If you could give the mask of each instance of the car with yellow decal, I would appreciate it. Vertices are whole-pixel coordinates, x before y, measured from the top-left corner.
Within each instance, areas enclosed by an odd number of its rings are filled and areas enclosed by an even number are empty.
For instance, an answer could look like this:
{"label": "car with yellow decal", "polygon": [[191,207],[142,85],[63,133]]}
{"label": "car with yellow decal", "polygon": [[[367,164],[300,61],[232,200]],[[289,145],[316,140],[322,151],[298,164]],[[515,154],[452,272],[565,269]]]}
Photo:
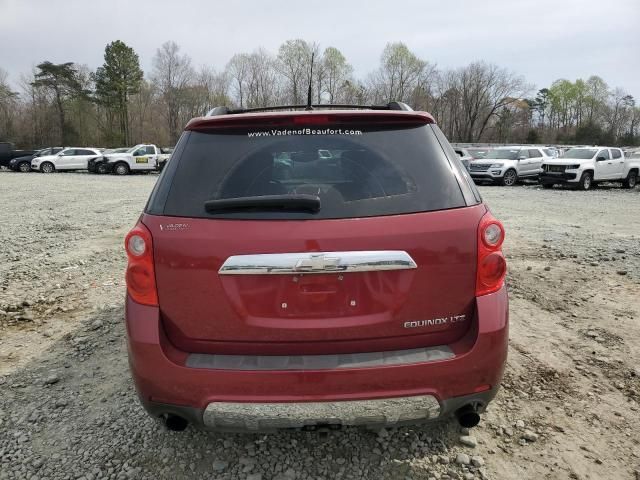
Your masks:
{"label": "car with yellow decal", "polygon": [[170,155],[163,153],[160,148],[152,144],[139,144],[121,153],[108,153],[99,158],[95,159],[89,163],[88,170],[93,173],[113,173],[119,175],[126,175],[131,173],[149,171],[156,171],[159,164],[164,163]]}

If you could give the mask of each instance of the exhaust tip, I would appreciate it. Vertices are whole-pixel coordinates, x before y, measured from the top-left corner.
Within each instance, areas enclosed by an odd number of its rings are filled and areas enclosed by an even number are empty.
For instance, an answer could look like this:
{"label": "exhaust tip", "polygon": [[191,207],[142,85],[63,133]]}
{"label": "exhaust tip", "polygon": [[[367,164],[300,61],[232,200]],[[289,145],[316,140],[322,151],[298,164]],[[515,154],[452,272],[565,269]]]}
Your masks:
{"label": "exhaust tip", "polygon": [[461,427],[466,428],[472,428],[478,425],[480,421],[480,416],[477,411],[476,408],[471,405],[467,405],[462,407],[455,412],[456,418]]}
{"label": "exhaust tip", "polygon": [[175,415],[171,414],[167,414],[164,419],[164,422],[167,429],[171,431],[184,431],[187,427],[189,422],[182,417]]}

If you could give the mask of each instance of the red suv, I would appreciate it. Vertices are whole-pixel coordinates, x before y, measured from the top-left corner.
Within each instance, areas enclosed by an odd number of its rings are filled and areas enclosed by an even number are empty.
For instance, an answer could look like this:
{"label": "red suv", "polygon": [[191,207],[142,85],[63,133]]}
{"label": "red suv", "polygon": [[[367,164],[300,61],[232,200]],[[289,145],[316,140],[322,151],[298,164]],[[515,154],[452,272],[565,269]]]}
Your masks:
{"label": "red suv", "polygon": [[220,107],[188,123],[139,220],[125,240],[128,259],[126,313],[130,365],[142,403],[151,415],[162,418],[170,429],[181,430],[189,423],[220,430],[267,431],[280,428],[338,428],[343,425],[393,426],[456,415],[462,426],[473,427],[498,389],[507,355],[508,311],[502,225],[490,213],[465,169],[431,116],[395,102],[386,106],[356,107],[343,106],[281,107],[235,111]]}

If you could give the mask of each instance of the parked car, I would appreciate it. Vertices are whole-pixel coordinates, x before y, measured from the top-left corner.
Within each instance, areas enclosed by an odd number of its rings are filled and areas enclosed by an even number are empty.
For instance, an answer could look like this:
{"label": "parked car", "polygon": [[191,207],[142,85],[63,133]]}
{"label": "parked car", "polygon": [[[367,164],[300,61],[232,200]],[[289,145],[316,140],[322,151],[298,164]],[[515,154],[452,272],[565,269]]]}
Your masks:
{"label": "parked car", "polygon": [[9,168],[10,161],[14,158],[32,155],[37,151],[35,150],[15,150],[13,144],[6,142],[0,142],[0,167]]}
{"label": "parked car", "polygon": [[31,163],[34,158],[44,156],[50,155],[54,155],[58,153],[63,150],[63,147],[50,147],[38,151],[31,155],[23,156],[14,158],[10,160],[9,164],[9,168],[13,170],[25,173],[31,171]]}
{"label": "parked car", "polygon": [[[500,385],[507,352],[508,302],[504,281],[506,266],[501,249],[505,230],[484,204],[472,180],[430,115],[393,102],[385,110],[362,107],[304,110],[253,109],[251,114],[219,106],[210,115],[190,121],[135,227],[126,235],[125,246],[128,258],[126,312],[130,366],[141,401],[151,415],[163,418],[168,429],[181,430],[190,422],[213,429],[261,431],[282,428],[339,428],[343,425],[391,426],[449,417],[453,413],[464,427],[473,427]],[[290,177],[283,177],[276,165],[279,159],[291,158]],[[340,153],[327,161],[321,150]]]}
{"label": "parked car", "polygon": [[474,180],[481,181],[488,181],[507,186],[514,186],[518,180],[525,179],[537,179],[540,173],[542,164],[545,160],[550,158],[539,147],[523,146],[507,146],[505,147],[498,147],[489,151],[484,159],[472,162],[470,166],[470,174]]}
{"label": "parked car", "polygon": [[557,148],[553,147],[547,147],[543,148],[543,150],[546,155],[551,158],[556,158],[560,156],[560,152]]}
{"label": "parked car", "polygon": [[588,190],[602,181],[615,182],[621,182],[625,188],[635,188],[640,168],[640,160],[632,157],[627,159],[620,148],[600,147],[587,147],[573,148],[567,151],[563,156],[556,159],[549,159],[544,162],[539,180],[544,188],[551,188],[557,184],[568,184],[582,190]]}
{"label": "parked car", "polygon": [[462,148],[454,147],[455,154],[456,153],[459,157],[461,162],[466,169],[469,170],[469,168],[470,162],[474,159],[471,155],[467,150]]}
{"label": "parked car", "polygon": [[101,151],[95,148],[79,147],[68,147],[55,154],[40,156],[32,159],[31,164],[31,169],[45,173],[51,173],[58,171],[86,170],[89,160],[101,156]]}
{"label": "parked car", "polygon": [[125,152],[121,153],[103,154],[101,157],[93,159],[88,166],[89,171],[93,173],[114,173],[118,175],[126,175],[133,172],[155,171],[159,162],[164,161],[169,158],[170,154],[164,154],[157,146],[150,144],[140,144],[130,148]]}

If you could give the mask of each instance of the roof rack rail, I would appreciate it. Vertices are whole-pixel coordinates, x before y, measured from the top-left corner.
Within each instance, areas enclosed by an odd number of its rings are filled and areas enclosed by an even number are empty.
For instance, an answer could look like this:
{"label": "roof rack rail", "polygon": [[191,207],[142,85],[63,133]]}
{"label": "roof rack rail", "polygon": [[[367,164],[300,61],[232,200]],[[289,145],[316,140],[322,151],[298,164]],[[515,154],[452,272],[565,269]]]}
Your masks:
{"label": "roof rack rail", "polygon": [[[309,105],[284,105],[265,107],[260,107],[240,109],[234,109],[224,106],[219,106],[212,109],[207,112],[206,116],[215,116],[222,115],[273,111],[288,110],[303,110],[308,109]],[[413,109],[403,102],[391,102],[385,105],[367,105],[345,104],[314,104],[310,106],[314,109],[354,109],[377,110],[386,110],[413,111]]]}

